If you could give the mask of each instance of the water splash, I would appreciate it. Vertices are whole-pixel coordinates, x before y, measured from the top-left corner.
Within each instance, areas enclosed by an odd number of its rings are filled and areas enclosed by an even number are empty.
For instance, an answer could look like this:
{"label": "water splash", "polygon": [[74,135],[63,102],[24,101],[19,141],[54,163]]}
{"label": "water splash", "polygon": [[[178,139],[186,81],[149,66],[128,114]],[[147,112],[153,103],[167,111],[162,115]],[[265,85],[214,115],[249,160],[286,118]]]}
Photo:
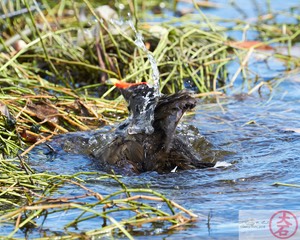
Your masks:
{"label": "water splash", "polygon": [[143,37],[141,33],[137,31],[132,20],[127,20],[126,22],[130,27],[134,31],[136,38],[134,42],[136,46],[146,53],[152,69],[152,82],[148,83],[149,87],[152,88],[143,98],[143,105],[138,117],[130,125],[128,129],[128,134],[135,134],[144,132],[147,134],[153,133],[154,129],[152,125],[154,118],[154,111],[157,103],[157,99],[160,95],[159,86],[159,80],[160,76],[156,61],[154,57],[151,52],[147,49],[143,40]]}
{"label": "water splash", "polygon": [[[153,133],[154,129],[152,125],[154,120],[154,110],[156,106],[158,98],[160,95],[160,88],[159,84],[160,74],[157,65],[157,63],[152,53],[147,49],[143,40],[143,36],[135,27],[133,21],[129,19],[125,21],[112,19],[110,22],[123,28],[126,25],[130,27],[135,34],[135,38],[134,42],[136,46],[146,53],[152,70],[152,81],[147,81],[148,88],[147,90],[132,92],[131,94],[135,100],[126,99],[129,105],[132,110],[132,114],[129,118],[130,122],[127,130],[128,134],[133,134],[144,133],[149,134]],[[122,28],[118,29],[123,32]]]}
{"label": "water splash", "polygon": [[146,85],[142,85],[133,90],[132,96],[128,100],[129,106],[131,110],[130,123],[127,130],[128,134],[136,134],[141,133],[152,134],[154,131],[153,125],[154,117],[154,111],[158,100],[154,92],[154,88]]}
{"label": "water splash", "polygon": [[151,52],[147,49],[143,40],[143,37],[141,33],[137,31],[132,20],[127,20],[127,23],[131,28],[134,32],[136,36],[136,38],[134,42],[136,45],[138,47],[144,51],[146,53],[150,63],[152,70],[152,75],[153,85],[154,91],[156,96],[160,96],[159,85],[160,74],[157,65],[157,63],[154,57]]}
{"label": "water splash", "polygon": [[232,166],[232,164],[224,161],[217,161],[215,166],[213,167],[216,168],[225,168],[231,166]]}

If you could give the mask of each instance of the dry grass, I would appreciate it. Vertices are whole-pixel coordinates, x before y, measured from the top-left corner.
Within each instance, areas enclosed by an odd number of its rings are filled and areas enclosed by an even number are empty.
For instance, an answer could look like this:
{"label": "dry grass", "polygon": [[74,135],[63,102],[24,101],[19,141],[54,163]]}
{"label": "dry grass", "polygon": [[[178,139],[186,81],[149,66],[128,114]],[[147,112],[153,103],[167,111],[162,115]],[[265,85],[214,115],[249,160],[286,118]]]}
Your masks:
{"label": "dry grass", "polygon": [[[85,187],[80,172],[75,176],[58,176],[50,174],[33,172],[23,159],[31,148],[55,135],[72,131],[87,130],[122,120],[127,112],[125,103],[109,80],[115,78],[129,82],[152,81],[152,69],[146,52],[134,45],[135,35],[125,22],[122,26],[100,19],[95,10],[94,5],[87,0],[78,2],[70,1],[59,1],[52,6],[45,0],[39,6],[33,0],[17,1],[0,2],[4,11],[0,18],[1,33],[0,38],[0,180],[1,222],[12,224],[16,228],[10,233],[11,237],[24,226],[36,226],[35,218],[57,212],[79,210],[80,214],[65,227],[70,227],[88,219],[99,218],[106,224],[102,228],[80,234],[66,234],[66,238],[86,238],[106,232],[119,232],[131,239],[130,229],[149,222],[164,221],[171,228],[194,221],[195,216],[187,210],[154,191],[147,189],[128,189],[120,182],[121,190],[110,195],[103,196]],[[265,85],[270,89],[278,84],[278,80],[266,82],[257,75],[254,81],[250,76],[252,72],[248,69],[249,58],[256,53],[274,57],[285,63],[288,71],[299,71],[300,60],[291,54],[291,46],[299,40],[300,31],[297,24],[269,24],[276,16],[287,15],[299,20],[299,16],[294,12],[273,12],[250,21],[207,18],[195,4],[198,14],[189,14],[179,18],[171,18],[167,21],[159,24],[135,21],[137,29],[143,34],[146,47],[153,54],[160,72],[160,90],[164,93],[173,93],[187,86],[195,91],[198,97],[224,94],[228,88],[233,86],[238,76],[242,76],[251,94]],[[245,33],[250,30],[259,32],[259,41],[245,44],[226,37],[226,31],[241,31]],[[50,197],[55,191],[66,185],[71,185],[85,192],[75,197]],[[126,1],[125,6],[136,19],[141,19],[144,12],[139,10],[148,8],[147,2]],[[130,218],[122,220],[116,219],[110,215],[119,211],[127,211],[133,214]],[[148,202],[163,202],[168,206],[169,212],[163,212],[152,207]],[[233,62],[240,62],[240,67],[228,79],[228,67]],[[283,54],[276,51],[276,45],[286,46],[288,54]],[[8,14],[22,9],[27,13],[14,16]],[[231,21],[232,27],[222,27],[219,22]],[[119,181],[116,177],[107,175],[102,177]],[[85,9],[85,19],[80,12],[80,8]],[[97,206],[103,207],[102,211],[96,210]],[[93,197],[93,203],[85,200]],[[90,173],[98,177],[98,173]]]}

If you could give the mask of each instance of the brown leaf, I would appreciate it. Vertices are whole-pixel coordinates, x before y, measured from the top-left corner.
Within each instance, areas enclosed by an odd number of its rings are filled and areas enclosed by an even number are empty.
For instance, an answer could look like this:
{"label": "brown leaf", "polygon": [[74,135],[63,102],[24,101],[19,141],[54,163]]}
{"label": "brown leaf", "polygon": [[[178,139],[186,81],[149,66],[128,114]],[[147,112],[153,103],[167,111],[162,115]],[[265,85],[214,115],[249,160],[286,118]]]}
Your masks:
{"label": "brown leaf", "polygon": [[57,109],[51,105],[45,102],[39,102],[35,103],[31,103],[27,106],[29,110],[33,113],[41,120],[45,120],[56,123],[58,122],[58,115],[59,113]]}
{"label": "brown leaf", "polygon": [[86,104],[81,101],[82,100],[76,99],[78,100],[75,100],[74,104],[80,116],[84,116],[89,117],[94,116],[89,109]]}
{"label": "brown leaf", "polygon": [[25,140],[23,141],[34,143],[38,141],[38,137],[37,137],[38,135],[31,133],[33,132],[26,131],[26,129],[23,129],[21,133],[20,132],[20,136]]}
{"label": "brown leaf", "polygon": [[273,50],[273,47],[270,46],[262,42],[258,41],[242,41],[240,42],[230,41],[226,43],[232,47],[237,48],[248,49],[253,48],[261,50]]}

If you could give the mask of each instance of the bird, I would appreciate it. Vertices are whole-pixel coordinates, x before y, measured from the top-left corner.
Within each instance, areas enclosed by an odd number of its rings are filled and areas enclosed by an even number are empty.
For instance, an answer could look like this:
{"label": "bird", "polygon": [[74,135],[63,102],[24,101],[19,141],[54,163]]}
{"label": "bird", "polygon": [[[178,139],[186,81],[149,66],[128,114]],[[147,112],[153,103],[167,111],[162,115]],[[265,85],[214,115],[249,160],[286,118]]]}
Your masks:
{"label": "bird", "polygon": [[92,152],[92,156],[96,159],[99,166],[106,171],[112,171],[124,174],[139,174],[144,172],[153,171],[160,173],[167,173],[176,170],[176,171],[192,169],[213,167],[216,163],[203,161],[199,155],[180,136],[176,134],[176,128],[180,120],[185,112],[194,108],[197,102],[188,90],[182,90],[169,95],[162,95],[156,94],[154,87],[150,86],[145,82],[137,83],[124,83],[119,81],[114,84],[120,91],[127,102],[130,116],[116,128],[114,135],[111,141],[103,146],[99,146]]}

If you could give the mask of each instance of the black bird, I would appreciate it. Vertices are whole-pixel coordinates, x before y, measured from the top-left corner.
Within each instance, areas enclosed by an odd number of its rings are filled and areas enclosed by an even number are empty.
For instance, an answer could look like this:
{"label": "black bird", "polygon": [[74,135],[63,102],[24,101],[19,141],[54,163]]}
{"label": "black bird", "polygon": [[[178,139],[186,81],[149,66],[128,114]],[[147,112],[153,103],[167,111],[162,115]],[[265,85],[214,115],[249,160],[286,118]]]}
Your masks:
{"label": "black bird", "polygon": [[183,139],[175,133],[176,128],[181,118],[186,111],[194,108],[196,104],[196,99],[190,95],[188,91],[183,90],[174,94],[157,96],[155,94],[154,88],[143,83],[137,84],[123,84],[117,83],[116,85],[120,90],[125,99],[128,103],[128,108],[131,116],[118,127],[116,131],[113,140],[104,146],[94,150],[92,155],[97,159],[102,168],[108,171],[112,169],[118,172],[133,173],[139,173],[149,171],[155,171],[159,173],[163,173],[170,172],[174,169],[181,170],[212,167],[216,164],[202,161],[201,157],[183,141]]}

